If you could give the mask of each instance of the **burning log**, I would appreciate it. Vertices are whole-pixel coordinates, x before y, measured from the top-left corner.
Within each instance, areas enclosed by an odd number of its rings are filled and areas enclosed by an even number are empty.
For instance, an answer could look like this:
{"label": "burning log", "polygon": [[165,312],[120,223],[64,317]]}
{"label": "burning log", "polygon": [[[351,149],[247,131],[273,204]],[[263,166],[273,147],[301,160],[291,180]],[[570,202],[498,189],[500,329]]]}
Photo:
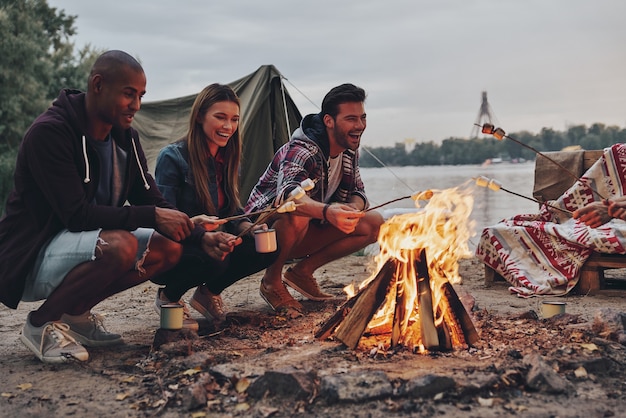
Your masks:
{"label": "burning log", "polygon": [[450,283],[460,282],[458,271],[458,258],[469,253],[466,240],[470,237],[469,219],[473,201],[470,191],[454,188],[433,193],[426,207],[417,212],[397,215],[387,220],[380,228],[378,239],[381,251],[376,257],[378,271],[359,286],[357,291],[353,286],[346,286],[346,294],[352,295],[329,320],[324,323],[316,334],[317,338],[325,339],[333,336],[353,350],[364,335],[376,339],[389,336],[391,347],[405,346],[415,351],[451,349],[465,347],[476,342],[478,337],[469,316]]}
{"label": "burning log", "polygon": [[375,314],[386,299],[393,277],[394,267],[393,263],[389,262],[384,265],[375,278],[364,290],[359,298],[354,304],[354,306],[339,325],[335,333],[335,337],[349,348],[354,349],[358,345],[362,335],[370,321]]}
{"label": "burning log", "polygon": [[[325,339],[332,335],[351,349],[355,349],[373,317],[393,292],[394,305],[393,318],[390,330],[392,348],[406,342],[402,340],[411,326],[410,312],[406,307],[412,305],[402,280],[405,267],[398,259],[389,259],[378,272],[375,277],[353,297],[346,301],[331,318],[324,323],[315,335],[316,338]],[[418,324],[421,345],[428,350],[445,350],[476,343],[479,338],[470,318],[451,284],[446,281],[441,287],[441,296],[435,310],[433,303],[433,295],[425,250],[414,262],[415,270],[412,282],[417,289],[418,314]],[[435,318],[442,318],[438,322]]]}
{"label": "burning log", "polygon": [[[338,312],[342,312],[345,308],[350,310],[342,319],[341,315],[332,317],[322,329],[334,329],[336,326],[335,337],[342,342],[348,347],[352,349],[356,347],[368,324],[387,296],[394,274],[395,264],[390,260],[381,268],[375,278],[355,296],[346,302],[347,305],[350,301],[349,307],[342,306]],[[320,338],[324,336],[326,332],[320,334]]]}
{"label": "burning log", "polygon": [[416,275],[418,295],[418,305],[422,343],[426,349],[434,349],[439,347],[439,337],[435,326],[431,287],[425,251],[422,250],[420,256],[415,262],[416,268]]}
{"label": "burning log", "polygon": [[[458,324],[461,331],[456,334],[465,337],[465,343],[471,345],[475,344],[479,340],[479,336],[469,315],[453,287],[449,282],[445,282],[442,286],[443,296],[444,294],[443,300],[448,302],[448,309],[445,309],[446,314],[450,316],[446,322]],[[454,320],[450,317],[454,314]]]}
{"label": "burning log", "polygon": [[[406,302],[405,292],[401,282],[402,281],[396,280],[396,286],[395,305],[394,314],[391,331],[391,347],[395,347],[398,343],[403,331],[402,329],[407,324],[408,320],[405,307],[407,300]],[[397,263],[395,277],[401,277],[402,272],[400,271],[402,267],[401,263]]]}

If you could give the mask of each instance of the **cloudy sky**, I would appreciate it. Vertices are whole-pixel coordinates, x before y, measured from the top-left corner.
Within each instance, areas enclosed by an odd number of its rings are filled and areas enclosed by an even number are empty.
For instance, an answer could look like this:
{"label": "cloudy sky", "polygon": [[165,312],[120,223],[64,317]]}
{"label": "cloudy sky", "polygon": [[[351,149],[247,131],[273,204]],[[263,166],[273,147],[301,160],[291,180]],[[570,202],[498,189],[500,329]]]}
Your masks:
{"label": "cloudy sky", "polygon": [[87,45],[100,49],[122,49],[141,60],[149,80],[145,102],[198,93],[205,85],[215,82],[228,83],[250,73],[265,64],[274,64],[287,80],[286,87],[303,114],[316,112],[325,93],[334,86],[349,81],[367,90],[368,127],[361,143],[371,146],[391,146],[408,138],[421,142],[470,136],[479,112],[482,91],[486,91],[497,124],[510,133],[525,130],[536,133],[545,127],[563,131],[570,125],[601,123],[626,127],[626,0],[320,0],[314,1],[274,0],[107,0],[101,3],[81,0],[47,0],[50,5],[77,17],[76,47]]}

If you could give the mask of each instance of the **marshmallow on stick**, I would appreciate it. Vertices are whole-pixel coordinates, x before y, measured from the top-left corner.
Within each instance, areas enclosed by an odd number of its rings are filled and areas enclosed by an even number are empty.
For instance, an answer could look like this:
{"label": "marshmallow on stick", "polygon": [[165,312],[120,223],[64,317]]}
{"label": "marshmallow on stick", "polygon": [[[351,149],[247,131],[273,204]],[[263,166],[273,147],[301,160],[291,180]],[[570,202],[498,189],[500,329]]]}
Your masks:
{"label": "marshmallow on stick", "polygon": [[491,179],[489,182],[487,187],[491,190],[495,191],[499,191],[502,187],[501,183],[494,179]]}
{"label": "marshmallow on stick", "polygon": [[[562,164],[531,146],[520,141],[506,134],[502,128],[495,128],[491,123],[486,123],[482,125],[481,130],[483,134],[493,135],[497,140],[501,140],[505,137],[514,142],[530,150],[548,160],[559,167],[562,170],[578,182],[579,182],[602,200],[607,200],[589,184],[584,181],[569,169],[562,165]],[[475,124],[477,126],[481,125]]]}
{"label": "marshmallow on stick", "polygon": [[314,181],[310,179],[305,179],[295,188],[290,192],[288,197],[281,206],[274,208],[266,208],[269,210],[258,218],[256,222],[255,222],[239,234],[238,238],[248,233],[256,226],[262,223],[275,213],[286,213],[295,211],[298,205],[294,202],[305,196],[307,191],[313,189],[315,185]]}
{"label": "marshmallow on stick", "polygon": [[475,179],[475,184],[480,187],[485,187],[491,190],[496,191],[502,190],[506,192],[525,199],[539,203],[541,205],[545,205],[551,208],[561,211],[570,215],[572,215],[571,211],[555,206],[549,204],[545,202],[541,202],[535,199],[525,196],[504,188],[500,182],[494,179],[490,179],[484,176],[480,176]]}
{"label": "marshmallow on stick", "polygon": [[388,201],[370,208],[366,209],[365,212],[368,212],[398,201],[410,198],[416,202],[420,200],[427,200],[431,199],[434,193],[432,190],[427,190],[421,191],[416,192],[411,195],[405,196]]}

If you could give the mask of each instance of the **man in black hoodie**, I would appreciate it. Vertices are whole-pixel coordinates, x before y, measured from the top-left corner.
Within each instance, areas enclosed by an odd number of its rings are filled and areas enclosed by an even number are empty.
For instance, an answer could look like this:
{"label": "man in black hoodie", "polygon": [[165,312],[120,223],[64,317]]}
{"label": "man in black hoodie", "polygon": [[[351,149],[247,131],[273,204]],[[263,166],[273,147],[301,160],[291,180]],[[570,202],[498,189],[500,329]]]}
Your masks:
{"label": "man in black hoodie", "polygon": [[107,51],[98,58],[90,73],[87,92],[63,90],[49,109],[38,117],[25,134],[17,156],[14,187],[8,198],[5,215],[0,221],[0,301],[10,308],[16,308],[20,300],[29,301],[46,300],[37,310],[30,312],[21,335],[22,342],[44,362],[62,362],[71,359],[88,360],[88,353],[83,346],[101,346],[122,343],[121,336],[105,331],[100,315],[91,313],[91,308],[110,296],[139,284],[174,266],[180,258],[182,239],[204,246],[204,229],[195,226],[187,215],[177,210],[163,198],[148,170],[145,156],[131,123],[145,93],[146,78],[140,63],[123,51]]}

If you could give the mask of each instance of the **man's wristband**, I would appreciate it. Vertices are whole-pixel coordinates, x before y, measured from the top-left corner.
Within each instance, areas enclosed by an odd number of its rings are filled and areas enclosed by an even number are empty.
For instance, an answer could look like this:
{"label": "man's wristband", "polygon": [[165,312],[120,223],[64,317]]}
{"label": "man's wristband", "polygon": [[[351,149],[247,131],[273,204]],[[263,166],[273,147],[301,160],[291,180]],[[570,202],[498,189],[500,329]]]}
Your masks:
{"label": "man's wristband", "polygon": [[327,216],[327,212],[330,206],[330,204],[326,203],[323,208],[322,213],[322,217],[325,222],[328,222]]}

